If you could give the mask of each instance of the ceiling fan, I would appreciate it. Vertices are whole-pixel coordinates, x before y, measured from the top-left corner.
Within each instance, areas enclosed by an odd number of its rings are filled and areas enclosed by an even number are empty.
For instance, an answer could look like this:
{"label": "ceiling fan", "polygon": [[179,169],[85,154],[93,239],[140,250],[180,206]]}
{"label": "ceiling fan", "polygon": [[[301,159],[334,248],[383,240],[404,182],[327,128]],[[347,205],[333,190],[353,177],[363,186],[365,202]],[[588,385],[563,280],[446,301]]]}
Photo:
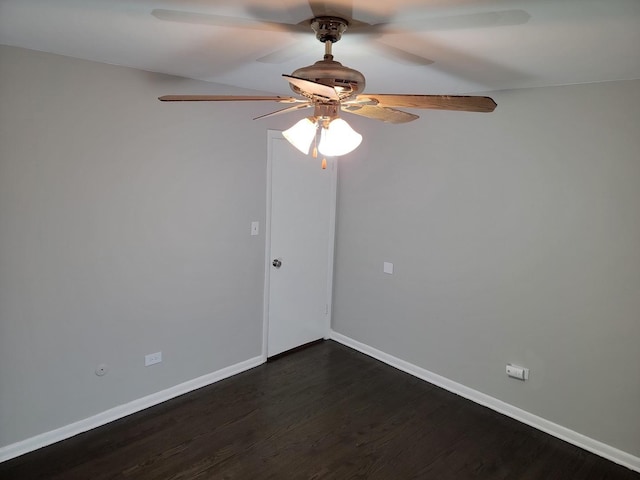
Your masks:
{"label": "ceiling fan", "polygon": [[[434,109],[473,112],[491,112],[498,106],[489,96],[383,94],[363,93],[365,88],[365,78],[363,74],[334,60],[332,46],[341,39],[342,35],[353,23],[356,29],[376,27],[368,24],[331,15],[319,15],[305,22],[315,33],[317,39],[325,45],[325,53],[323,59],[311,65],[297,69],[291,75],[283,74],[297,96],[174,95],[166,95],[158,98],[164,102],[197,101],[271,101],[288,105],[284,108],[255,118],[259,119],[309,108],[313,108],[313,115],[305,118],[283,133],[286,139],[302,152],[308,155],[312,143],[317,140],[317,132],[320,128],[320,140],[318,146],[312,150],[315,158],[318,149],[324,156],[339,156],[349,153],[360,144],[362,137],[338,116],[341,111],[393,124],[404,123],[415,120],[419,116],[397,108]],[[315,14],[318,9],[317,5],[311,4]],[[161,11],[154,11],[154,15],[160,17]],[[300,29],[299,23],[295,28]]]}

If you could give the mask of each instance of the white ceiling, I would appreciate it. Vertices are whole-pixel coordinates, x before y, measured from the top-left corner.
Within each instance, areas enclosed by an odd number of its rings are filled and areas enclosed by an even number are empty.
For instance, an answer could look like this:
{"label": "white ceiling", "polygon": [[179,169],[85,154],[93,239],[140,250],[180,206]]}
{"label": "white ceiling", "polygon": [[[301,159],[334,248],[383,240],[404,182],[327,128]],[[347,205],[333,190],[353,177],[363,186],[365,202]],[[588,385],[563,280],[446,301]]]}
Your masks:
{"label": "white ceiling", "polygon": [[[640,0],[333,0],[334,4],[353,6],[353,18],[369,23],[386,23],[389,31],[382,29],[375,35],[358,35],[348,31],[334,47],[335,59],[362,72],[367,78],[367,93],[459,94],[518,88],[640,78]],[[280,76],[321,59],[325,49],[312,32],[295,34],[282,30],[267,31],[238,27],[242,18],[294,24],[314,16],[306,0],[0,0],[0,44],[10,45],[278,94],[290,95],[288,84]],[[151,14],[155,8],[236,18],[197,16],[199,20],[214,19],[208,25],[162,20]],[[433,61],[430,65],[409,64],[382,52],[380,44],[398,48]],[[257,60],[274,52],[281,57],[289,53],[294,57],[276,64]],[[212,84],[210,90],[196,93],[216,93],[217,86]]]}

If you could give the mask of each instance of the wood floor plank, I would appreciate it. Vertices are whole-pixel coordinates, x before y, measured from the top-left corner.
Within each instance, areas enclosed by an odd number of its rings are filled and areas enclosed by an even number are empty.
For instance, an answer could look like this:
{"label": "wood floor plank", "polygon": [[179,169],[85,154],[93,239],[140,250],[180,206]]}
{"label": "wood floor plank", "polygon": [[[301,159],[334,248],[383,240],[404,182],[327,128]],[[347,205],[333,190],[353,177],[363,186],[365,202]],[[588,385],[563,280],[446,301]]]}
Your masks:
{"label": "wood floor plank", "polygon": [[304,479],[343,479],[354,478],[387,480],[420,478],[444,480],[482,479],[563,480],[640,480],[639,474],[443,390],[336,343],[326,341],[70,439],[0,464],[0,480],[89,480]]}

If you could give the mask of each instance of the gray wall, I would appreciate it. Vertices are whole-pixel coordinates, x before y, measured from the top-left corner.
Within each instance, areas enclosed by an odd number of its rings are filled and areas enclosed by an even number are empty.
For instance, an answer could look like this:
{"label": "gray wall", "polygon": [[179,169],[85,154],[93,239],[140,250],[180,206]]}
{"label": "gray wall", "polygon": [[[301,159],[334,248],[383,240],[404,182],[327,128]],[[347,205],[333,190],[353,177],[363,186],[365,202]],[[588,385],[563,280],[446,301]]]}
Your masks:
{"label": "gray wall", "polygon": [[[333,329],[337,332],[629,453],[640,456],[640,210],[640,81],[621,82],[494,93],[499,108],[492,115],[426,111],[415,123],[399,126],[353,122],[366,132],[362,148],[339,161],[338,218]],[[504,371],[507,361],[531,368],[530,381],[524,383],[507,378]],[[394,276],[382,274],[382,261],[394,262]]]}
{"label": "gray wall", "polygon": [[[212,92],[212,85],[3,46],[0,60],[0,446],[11,444],[261,354],[264,235],[249,236],[250,222],[258,219],[264,227],[266,175],[266,124],[250,121],[262,107],[238,104],[232,109],[203,104],[162,104],[156,99],[159,94]],[[144,354],[162,350],[163,364],[144,368]],[[104,361],[111,371],[100,379],[93,370]]]}

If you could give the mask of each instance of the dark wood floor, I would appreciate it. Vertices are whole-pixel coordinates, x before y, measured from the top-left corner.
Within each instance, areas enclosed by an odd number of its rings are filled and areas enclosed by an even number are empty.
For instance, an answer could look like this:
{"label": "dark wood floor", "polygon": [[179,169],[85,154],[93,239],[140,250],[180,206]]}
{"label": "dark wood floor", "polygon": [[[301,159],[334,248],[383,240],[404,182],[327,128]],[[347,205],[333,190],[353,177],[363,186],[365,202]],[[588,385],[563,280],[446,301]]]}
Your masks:
{"label": "dark wood floor", "polygon": [[0,464],[0,479],[94,480],[105,479],[327,479],[482,479],[640,479],[640,475],[401,372],[331,341],[322,343],[60,443]]}

